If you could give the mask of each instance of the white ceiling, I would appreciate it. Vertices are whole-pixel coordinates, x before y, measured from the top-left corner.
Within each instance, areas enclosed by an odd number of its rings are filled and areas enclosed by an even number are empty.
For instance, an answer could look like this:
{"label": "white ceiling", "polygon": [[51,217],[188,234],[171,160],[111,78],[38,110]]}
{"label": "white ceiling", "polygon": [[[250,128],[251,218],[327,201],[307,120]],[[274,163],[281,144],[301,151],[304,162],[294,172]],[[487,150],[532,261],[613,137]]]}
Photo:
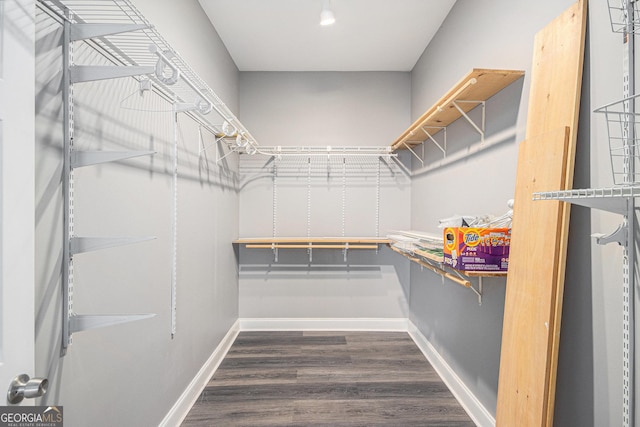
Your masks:
{"label": "white ceiling", "polygon": [[323,0],[198,0],[213,24],[240,71],[410,71],[442,23],[456,0],[330,0],[336,19],[335,25],[325,27],[319,26],[319,17]]}

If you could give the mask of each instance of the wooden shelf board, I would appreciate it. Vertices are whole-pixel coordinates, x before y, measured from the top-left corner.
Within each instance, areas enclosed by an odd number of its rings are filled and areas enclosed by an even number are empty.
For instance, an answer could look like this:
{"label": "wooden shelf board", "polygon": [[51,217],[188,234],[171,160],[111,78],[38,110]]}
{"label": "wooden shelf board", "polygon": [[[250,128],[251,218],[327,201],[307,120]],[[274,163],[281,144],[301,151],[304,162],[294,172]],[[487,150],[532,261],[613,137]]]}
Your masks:
{"label": "wooden shelf board", "polygon": [[436,262],[442,263],[445,261],[444,260],[443,256],[441,256],[422,250],[414,250],[413,252],[418,255],[419,255],[424,258],[426,258],[432,260]]}
{"label": "wooden shelf board", "polygon": [[463,271],[461,273],[467,276],[472,277],[506,277],[508,272],[504,271]]}
{"label": "wooden shelf board", "polygon": [[247,248],[252,249],[378,249],[378,244],[322,244],[312,243],[288,244],[276,243],[270,244],[267,243],[263,244],[245,244]]}
{"label": "wooden shelf board", "polygon": [[[413,253],[429,260],[439,263],[442,267],[431,265],[419,258],[390,245],[389,246],[392,250],[402,255],[410,260],[430,269],[435,272],[444,276],[466,287],[471,287],[470,282],[451,273],[445,270],[445,268],[451,268],[444,266],[444,259],[433,254],[424,251],[418,250],[413,251]],[[466,271],[451,269],[464,276],[471,277],[505,277],[508,272],[478,271]]]}
{"label": "wooden shelf board", "polygon": [[372,237],[256,237],[254,238],[240,238],[234,241],[235,244],[254,245],[304,245],[304,248],[311,244],[315,248],[321,245],[338,244],[344,245],[348,243],[351,249],[352,244],[372,245],[375,244],[389,244],[390,240],[386,238]]}
{"label": "wooden shelf board", "polygon": [[[422,128],[431,126],[437,128],[429,129],[429,133],[433,136],[439,132],[438,127],[446,127],[462,116],[452,101],[485,101],[523,76],[525,71],[515,70],[473,69],[462,78],[457,84],[430,108],[390,145],[394,151],[407,148],[405,144],[412,148],[420,144],[429,137]],[[458,105],[465,113],[475,108],[478,104],[466,102]]]}

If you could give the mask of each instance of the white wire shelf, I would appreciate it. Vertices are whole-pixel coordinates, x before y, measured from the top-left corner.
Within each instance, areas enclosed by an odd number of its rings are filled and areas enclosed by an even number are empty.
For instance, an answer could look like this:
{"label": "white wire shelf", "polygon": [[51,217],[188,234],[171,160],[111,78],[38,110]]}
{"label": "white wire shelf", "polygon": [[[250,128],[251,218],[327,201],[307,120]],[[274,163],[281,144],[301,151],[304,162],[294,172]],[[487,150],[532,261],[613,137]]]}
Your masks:
{"label": "white wire shelf", "polygon": [[564,201],[579,205],[608,211],[625,215],[627,212],[628,207],[627,199],[633,197],[640,197],[640,186],[621,186],[621,187],[586,189],[577,189],[557,191],[537,192],[533,194],[533,200],[557,200]]}
{"label": "white wire shelf", "polygon": [[[229,145],[239,135],[243,142],[235,150],[252,152],[258,145],[257,141],[216,94],[140,12],[129,0],[37,0],[44,6],[62,20],[66,20],[75,25],[78,33],[83,33],[85,24],[115,28],[128,26],[136,30],[106,35],[94,36],[87,40],[116,64],[121,66],[138,67],[152,67],[154,71],[139,77],[141,91],[149,89],[149,83],[153,84],[153,88],[178,106],[178,111],[187,111],[195,117],[214,135],[232,137],[224,139]],[[193,106],[187,109],[186,105]]]}
{"label": "white wire shelf", "polygon": [[640,7],[637,2],[633,2],[632,9],[628,10],[627,5],[627,1],[623,0],[608,0],[608,6],[612,31],[618,33],[624,33],[633,23],[634,33],[637,33],[640,28]]}
{"label": "white wire shelf", "polygon": [[263,155],[281,158],[288,157],[298,157],[325,156],[329,158],[356,157],[364,157],[369,156],[378,157],[383,156],[388,158],[397,156],[390,146],[385,147],[373,146],[262,146],[257,149],[257,153]]}
{"label": "white wire shelf", "polygon": [[640,114],[635,112],[640,110],[640,95],[635,95],[603,106],[593,111],[606,116],[611,166],[615,185],[630,185],[640,182]]}
{"label": "white wire shelf", "polygon": [[328,177],[371,178],[379,175],[383,178],[392,178],[400,174],[405,175],[397,161],[397,154],[392,152],[386,147],[264,147],[259,147],[255,156],[247,156],[242,158],[240,164],[240,171],[242,175],[262,174],[266,173],[276,175],[283,178],[318,177],[326,178]]}
{"label": "white wire shelf", "polygon": [[594,189],[577,189],[556,191],[540,192],[533,193],[533,200],[549,200],[570,199],[593,198],[609,198],[632,197],[640,197],[640,186],[623,186],[619,187]]}

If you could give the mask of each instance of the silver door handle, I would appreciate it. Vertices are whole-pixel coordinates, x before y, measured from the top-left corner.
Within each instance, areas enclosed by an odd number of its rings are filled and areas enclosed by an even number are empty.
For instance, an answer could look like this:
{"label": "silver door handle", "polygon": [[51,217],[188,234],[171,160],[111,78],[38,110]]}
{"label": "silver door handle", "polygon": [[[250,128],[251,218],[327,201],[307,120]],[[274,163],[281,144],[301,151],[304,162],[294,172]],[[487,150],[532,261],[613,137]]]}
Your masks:
{"label": "silver door handle", "polygon": [[48,384],[48,379],[44,378],[31,378],[25,373],[14,378],[9,387],[7,394],[7,399],[9,403],[16,404],[20,402],[25,398],[34,398],[43,396],[47,392]]}

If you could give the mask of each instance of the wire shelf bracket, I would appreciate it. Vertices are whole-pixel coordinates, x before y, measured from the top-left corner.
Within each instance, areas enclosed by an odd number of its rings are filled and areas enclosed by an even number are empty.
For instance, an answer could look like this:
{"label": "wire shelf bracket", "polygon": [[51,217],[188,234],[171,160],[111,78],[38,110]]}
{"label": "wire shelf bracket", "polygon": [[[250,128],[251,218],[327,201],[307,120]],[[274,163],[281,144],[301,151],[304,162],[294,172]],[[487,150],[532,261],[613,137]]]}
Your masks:
{"label": "wire shelf bracket", "polygon": [[121,152],[115,151],[72,151],[71,156],[71,168],[77,168],[118,161],[137,157],[150,156],[157,153],[154,151],[125,151]]}
{"label": "wire shelf bracket", "polygon": [[70,26],[70,40],[71,42],[84,40],[111,35],[119,34],[146,29],[150,26],[143,24],[107,24],[93,23],[89,24],[85,23],[72,23]]}
{"label": "wire shelf bracket", "polygon": [[122,67],[118,66],[100,66],[78,65],[70,66],[70,76],[72,84],[79,83],[127,77],[132,77],[151,74],[155,71],[155,67],[133,66]]}
{"label": "wire shelf bracket", "polygon": [[617,229],[613,232],[607,235],[600,233],[595,233],[591,236],[596,239],[597,244],[602,245],[606,245],[610,243],[616,243],[620,246],[627,246],[629,239],[629,231],[625,224],[620,224]]}
{"label": "wire shelf bracket", "polygon": [[[484,143],[485,134],[486,110],[486,101],[466,100],[454,100],[452,104],[460,113],[463,118],[478,132],[481,138],[481,144]],[[481,110],[482,111],[480,124],[477,124],[463,109],[460,104],[465,104],[463,103],[475,104],[482,107]]]}
{"label": "wire shelf bracket", "polygon": [[73,237],[70,241],[70,254],[71,256],[82,253],[128,245],[156,239],[156,237]]}
{"label": "wire shelf bracket", "polygon": [[150,313],[148,314],[130,314],[126,315],[122,314],[118,315],[80,315],[74,314],[70,316],[69,323],[69,329],[70,333],[74,333],[105,327],[137,321],[151,318],[156,316],[156,314]]}

